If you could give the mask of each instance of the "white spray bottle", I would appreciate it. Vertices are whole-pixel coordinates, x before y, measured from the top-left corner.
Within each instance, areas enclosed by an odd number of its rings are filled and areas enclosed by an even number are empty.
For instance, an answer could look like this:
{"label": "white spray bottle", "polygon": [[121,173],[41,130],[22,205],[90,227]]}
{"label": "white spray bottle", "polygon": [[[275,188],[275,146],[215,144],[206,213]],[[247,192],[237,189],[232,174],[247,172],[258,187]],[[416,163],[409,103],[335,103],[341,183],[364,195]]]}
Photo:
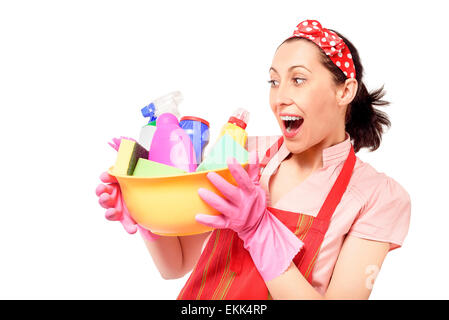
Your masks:
{"label": "white spray bottle", "polygon": [[171,113],[176,116],[179,121],[180,114],[178,109],[178,105],[183,101],[183,97],[180,91],[176,91],[165,95],[156,99],[148,105],[141,109],[141,112],[144,117],[149,119],[148,123],[142,127],[139,138],[138,142],[149,151],[154,133],[156,130],[156,120],[158,116],[164,113]]}

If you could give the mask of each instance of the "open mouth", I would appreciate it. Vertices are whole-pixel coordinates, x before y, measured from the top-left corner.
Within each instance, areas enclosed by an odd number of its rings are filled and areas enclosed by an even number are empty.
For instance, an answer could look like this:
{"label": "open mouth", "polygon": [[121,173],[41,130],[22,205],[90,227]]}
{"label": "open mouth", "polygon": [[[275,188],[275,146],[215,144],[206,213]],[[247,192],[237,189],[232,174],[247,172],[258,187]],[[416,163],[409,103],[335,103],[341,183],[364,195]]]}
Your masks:
{"label": "open mouth", "polygon": [[291,137],[295,135],[299,130],[299,129],[304,121],[303,117],[297,116],[279,116],[283,123],[284,129],[284,131],[283,129],[285,135]]}

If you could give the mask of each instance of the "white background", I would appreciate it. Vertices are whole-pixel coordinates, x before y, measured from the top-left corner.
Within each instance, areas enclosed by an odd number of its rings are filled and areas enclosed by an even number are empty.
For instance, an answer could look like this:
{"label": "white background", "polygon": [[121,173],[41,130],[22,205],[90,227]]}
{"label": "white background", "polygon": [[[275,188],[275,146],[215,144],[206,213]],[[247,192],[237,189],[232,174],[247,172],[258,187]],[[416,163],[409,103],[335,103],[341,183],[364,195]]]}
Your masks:
{"label": "white background", "polygon": [[117,222],[107,221],[95,195],[100,173],[114,163],[116,153],[106,143],[113,137],[123,135],[137,138],[144,121],[139,109],[158,96],[179,89],[186,98],[180,107],[181,114],[205,117],[211,124],[211,142],[217,137],[218,130],[235,108],[244,107],[252,113],[247,132],[251,135],[281,134],[270,109],[268,102],[268,71],[276,48],[303,19],[315,19],[347,36],[358,47],[366,72],[366,83],[371,90],[385,83],[388,99],[394,103],[386,109],[393,126],[384,136],[381,147],[373,153],[361,151],[358,156],[402,184],[412,197],[412,222],[404,246],[388,255],[371,295],[371,299],[447,299],[448,276],[447,231],[449,226],[447,153],[448,127],[448,25],[442,1],[316,1],[4,1],[0,2],[0,127],[1,133],[0,182],[0,299],[45,299],[175,299],[187,279],[162,280],[140,237],[128,235]]}

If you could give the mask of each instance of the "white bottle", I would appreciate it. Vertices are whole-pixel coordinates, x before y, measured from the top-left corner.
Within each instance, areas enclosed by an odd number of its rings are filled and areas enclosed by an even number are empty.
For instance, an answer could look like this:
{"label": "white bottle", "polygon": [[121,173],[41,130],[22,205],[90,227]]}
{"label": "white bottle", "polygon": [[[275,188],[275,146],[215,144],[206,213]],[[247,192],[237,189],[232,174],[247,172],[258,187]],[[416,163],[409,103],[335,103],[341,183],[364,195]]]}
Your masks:
{"label": "white bottle", "polygon": [[158,116],[164,113],[173,113],[179,120],[180,114],[178,109],[178,105],[182,102],[183,98],[181,92],[177,91],[165,95],[156,99],[148,105],[141,109],[141,112],[144,117],[149,118],[148,123],[142,127],[139,138],[138,142],[149,151],[151,144],[154,133],[156,130],[156,120]]}

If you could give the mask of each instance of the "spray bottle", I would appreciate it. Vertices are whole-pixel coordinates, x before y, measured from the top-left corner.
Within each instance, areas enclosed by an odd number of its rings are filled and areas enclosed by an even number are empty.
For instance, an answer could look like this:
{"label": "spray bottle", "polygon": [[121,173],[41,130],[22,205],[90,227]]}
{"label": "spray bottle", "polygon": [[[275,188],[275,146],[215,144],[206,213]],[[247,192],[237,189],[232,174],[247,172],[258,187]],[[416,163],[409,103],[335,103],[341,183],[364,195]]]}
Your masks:
{"label": "spray bottle", "polygon": [[142,114],[145,118],[149,118],[148,122],[141,130],[139,139],[139,143],[149,151],[151,144],[153,136],[156,130],[156,120],[158,116],[164,113],[172,113],[176,118],[180,117],[178,106],[182,101],[183,99],[181,92],[175,91],[158,98],[140,110]]}

